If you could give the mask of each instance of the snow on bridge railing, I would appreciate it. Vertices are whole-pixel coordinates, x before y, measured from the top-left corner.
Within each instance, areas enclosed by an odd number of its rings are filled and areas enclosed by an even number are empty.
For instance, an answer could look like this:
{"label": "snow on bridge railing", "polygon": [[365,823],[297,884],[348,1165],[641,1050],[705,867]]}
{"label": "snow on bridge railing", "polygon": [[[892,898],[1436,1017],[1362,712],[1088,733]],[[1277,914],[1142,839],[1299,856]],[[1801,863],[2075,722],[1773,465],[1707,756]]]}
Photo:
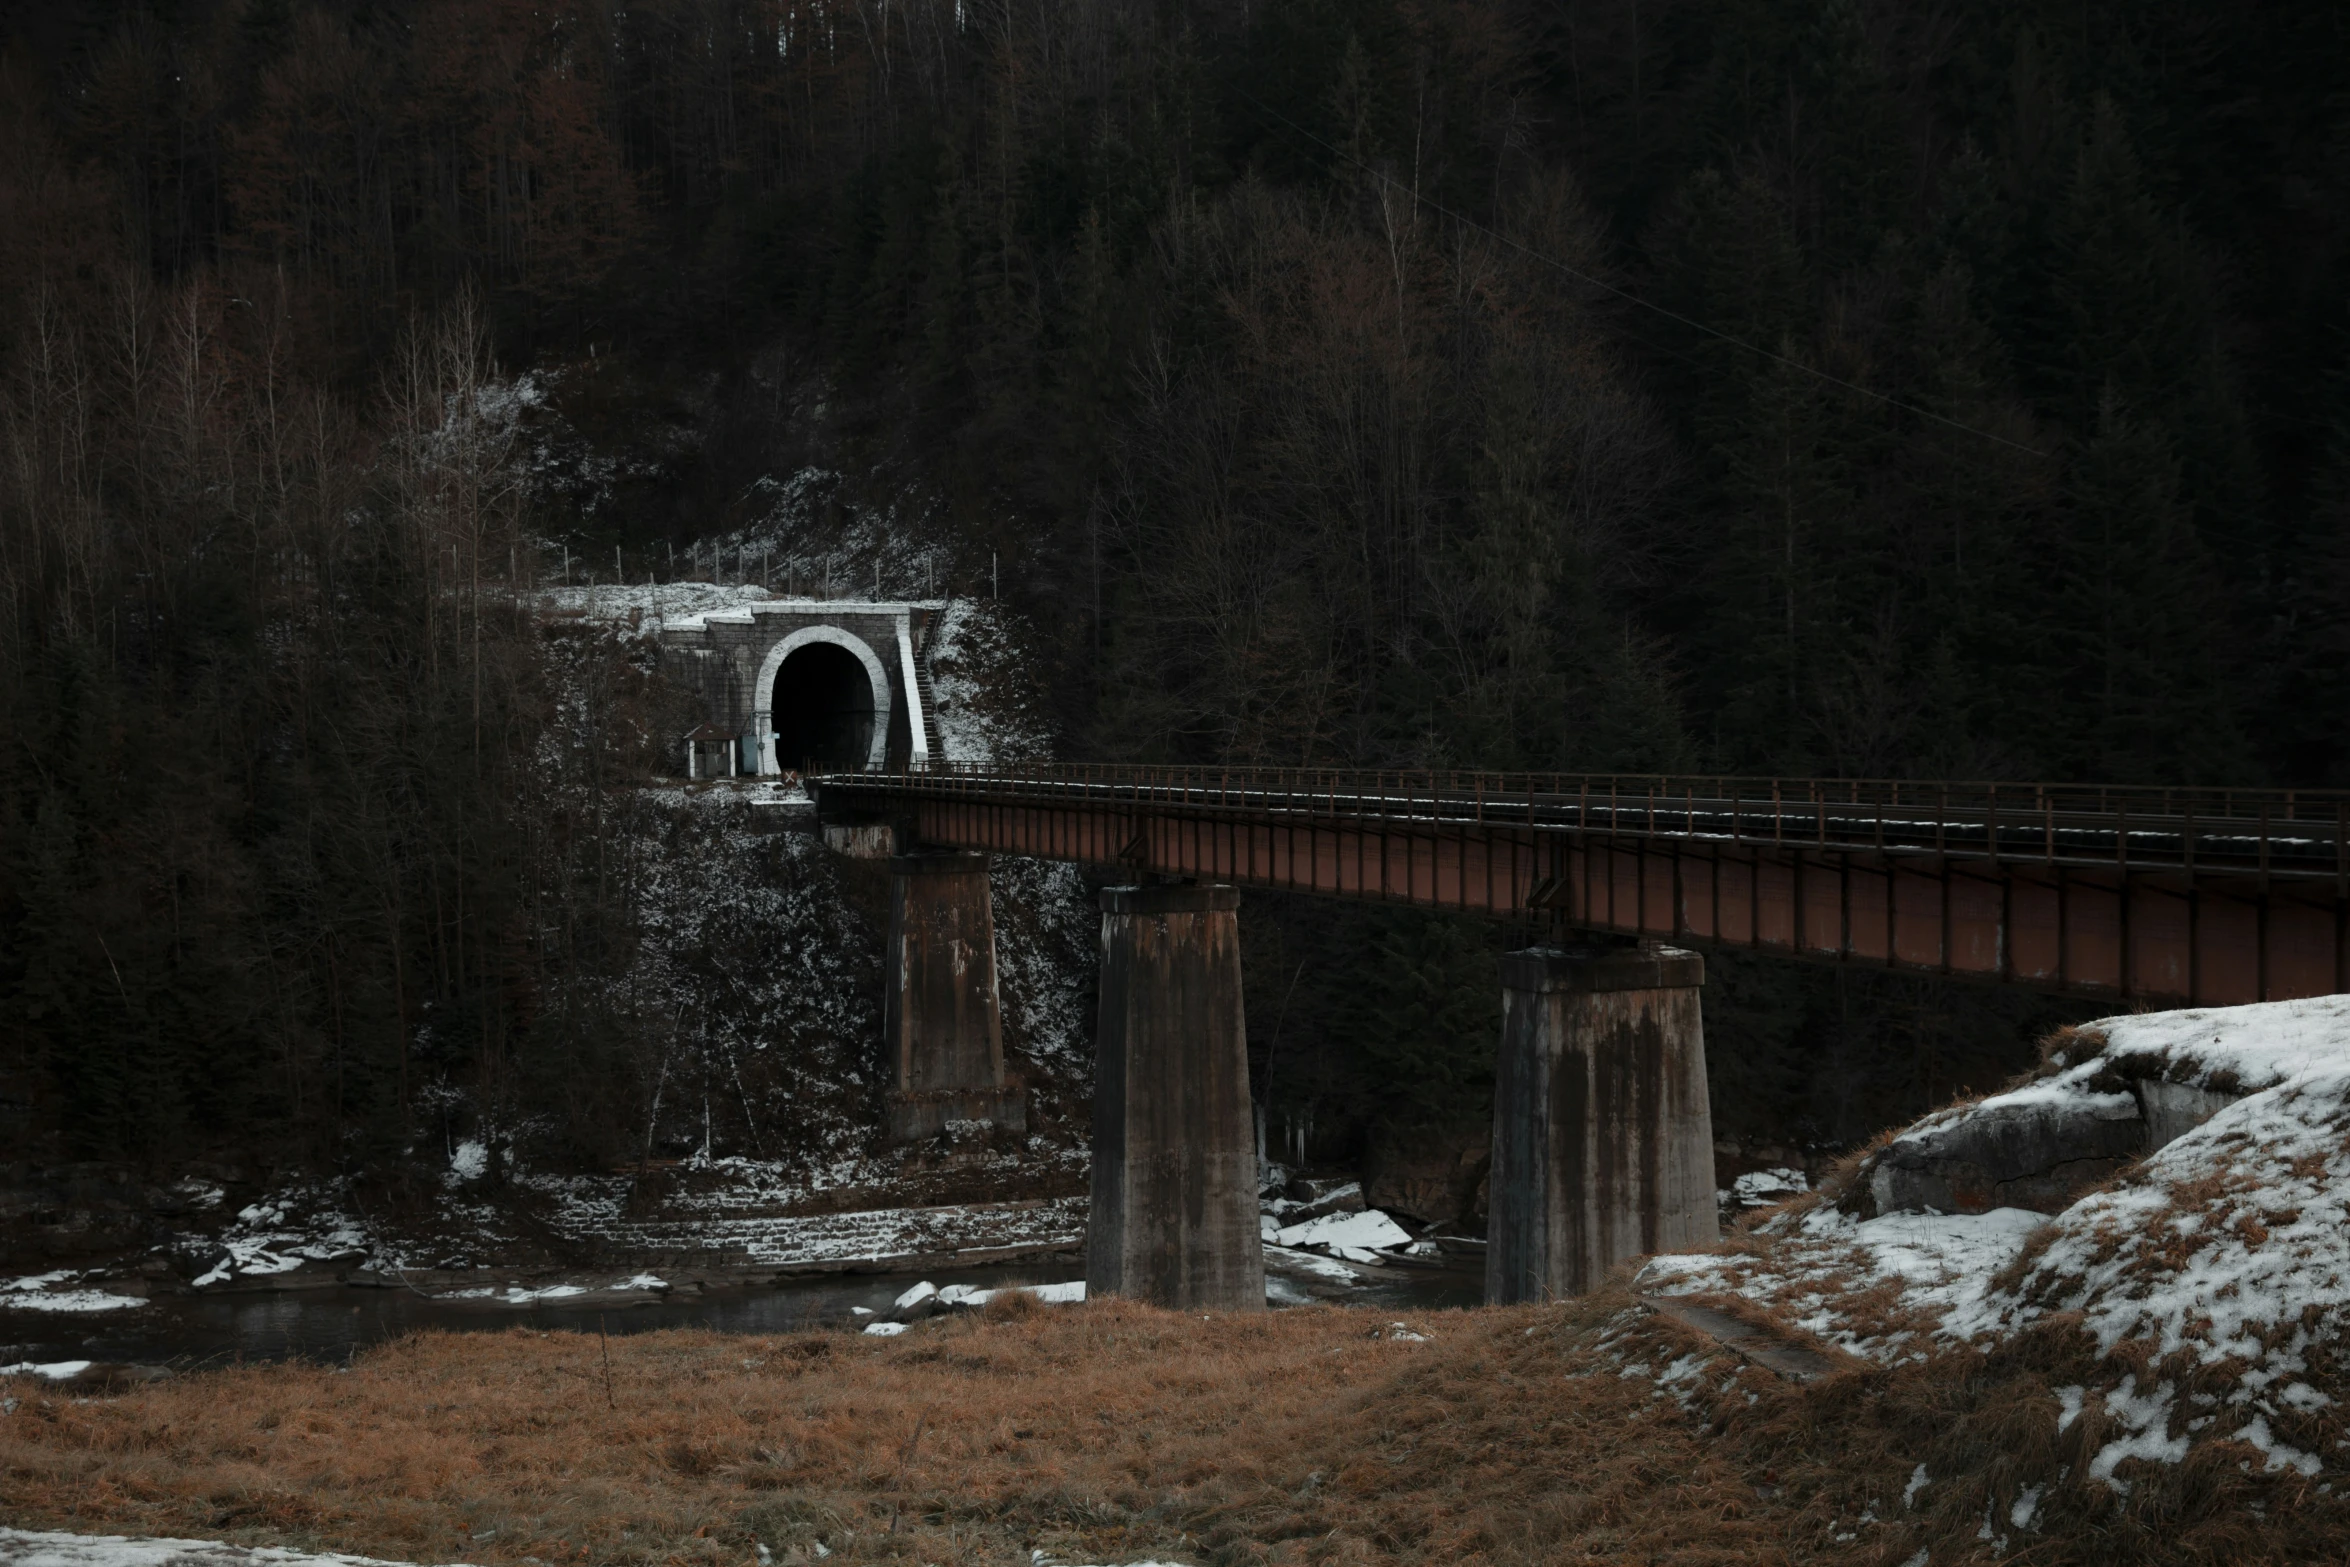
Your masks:
{"label": "snow on bridge railing", "polygon": [[1755,847],[2156,871],[2333,880],[2350,897],[2350,791],[1752,777],[1193,766],[1111,763],[998,764],[942,761],[914,771],[831,775],[815,781],[838,797],[961,798],[1042,805],[1144,807],[1158,813],[1238,815],[1277,820],[1317,819],[1398,829],[1561,832],[1626,839],[1675,839]]}

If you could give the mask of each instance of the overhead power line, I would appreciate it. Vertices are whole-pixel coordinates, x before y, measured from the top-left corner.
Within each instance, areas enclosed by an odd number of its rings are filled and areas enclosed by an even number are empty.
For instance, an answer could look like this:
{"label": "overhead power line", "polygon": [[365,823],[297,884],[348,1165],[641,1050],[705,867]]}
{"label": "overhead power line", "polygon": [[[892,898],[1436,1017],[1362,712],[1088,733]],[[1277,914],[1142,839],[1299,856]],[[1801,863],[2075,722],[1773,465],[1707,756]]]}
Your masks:
{"label": "overhead power line", "polygon": [[1333,156],[1389,186],[1441,216],[1484,235],[1578,281],[1690,329],[1833,386],[1976,437],[2043,459],[2049,454],[1990,431],[1978,428],[1844,379],[1657,304],[1577,268],[1451,208],[1330,143],[1239,87],[1234,90],[1268,117]]}

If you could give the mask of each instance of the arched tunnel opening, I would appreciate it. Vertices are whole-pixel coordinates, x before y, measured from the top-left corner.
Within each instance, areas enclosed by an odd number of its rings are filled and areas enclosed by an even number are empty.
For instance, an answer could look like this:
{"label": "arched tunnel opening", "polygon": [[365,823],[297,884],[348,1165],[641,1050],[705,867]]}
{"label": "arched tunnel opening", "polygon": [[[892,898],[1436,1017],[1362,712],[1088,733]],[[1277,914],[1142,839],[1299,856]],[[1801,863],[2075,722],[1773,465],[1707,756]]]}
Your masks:
{"label": "arched tunnel opening", "polygon": [[834,643],[814,642],[790,654],[778,668],[771,696],[776,762],[780,768],[808,772],[863,770],[868,763],[875,722],[875,693],[864,665],[849,649]]}

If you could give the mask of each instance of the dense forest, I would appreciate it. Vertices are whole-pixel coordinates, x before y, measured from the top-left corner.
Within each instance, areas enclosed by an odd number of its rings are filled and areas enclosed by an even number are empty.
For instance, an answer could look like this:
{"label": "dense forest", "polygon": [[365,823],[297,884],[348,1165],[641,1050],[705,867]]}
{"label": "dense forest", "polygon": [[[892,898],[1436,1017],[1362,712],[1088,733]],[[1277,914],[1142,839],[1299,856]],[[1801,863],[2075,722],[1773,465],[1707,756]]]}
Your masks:
{"label": "dense forest", "polygon": [[[999,591],[1020,619],[1066,756],[1945,777],[2350,785],[2350,11],[2236,0],[1214,0],[654,0],[624,8],[565,0],[61,0],[16,10],[0,67],[0,1134],[48,1157],[178,1159],[230,1144],[321,1166],[393,1155],[451,1085],[540,1111],[553,1144],[587,1152],[628,1109],[626,1050],[593,987],[633,937],[604,857],[616,794],[651,770],[678,714],[641,665],[543,629],[519,592],[580,557],[639,576],[763,525],[762,498],[793,473],[831,475],[803,530],[920,545],[954,592]],[[1489,1085],[1494,931],[1266,899],[1251,920],[1251,1026],[1275,1112],[1342,1144],[1473,1117]],[[2021,995],[1721,960],[1707,1006],[1722,1125],[1750,1141],[1837,1142],[2002,1070],[2056,1007]],[[512,409],[522,372],[585,439],[641,455],[549,477]]]}

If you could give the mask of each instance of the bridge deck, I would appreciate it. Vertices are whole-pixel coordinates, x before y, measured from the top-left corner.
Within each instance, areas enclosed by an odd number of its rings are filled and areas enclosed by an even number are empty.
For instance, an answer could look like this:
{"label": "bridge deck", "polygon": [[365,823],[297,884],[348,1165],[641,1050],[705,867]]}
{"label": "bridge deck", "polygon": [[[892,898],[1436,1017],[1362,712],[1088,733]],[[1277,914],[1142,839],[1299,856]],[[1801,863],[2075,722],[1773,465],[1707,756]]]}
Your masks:
{"label": "bridge deck", "polygon": [[1079,764],[832,775],[814,781],[820,811],[830,820],[899,820],[925,842],[1083,862],[1123,870],[1544,920],[1577,928],[2129,998],[2228,1003],[2350,990],[2350,794],[2334,791],[2257,791],[1871,781],[1184,768]]}

